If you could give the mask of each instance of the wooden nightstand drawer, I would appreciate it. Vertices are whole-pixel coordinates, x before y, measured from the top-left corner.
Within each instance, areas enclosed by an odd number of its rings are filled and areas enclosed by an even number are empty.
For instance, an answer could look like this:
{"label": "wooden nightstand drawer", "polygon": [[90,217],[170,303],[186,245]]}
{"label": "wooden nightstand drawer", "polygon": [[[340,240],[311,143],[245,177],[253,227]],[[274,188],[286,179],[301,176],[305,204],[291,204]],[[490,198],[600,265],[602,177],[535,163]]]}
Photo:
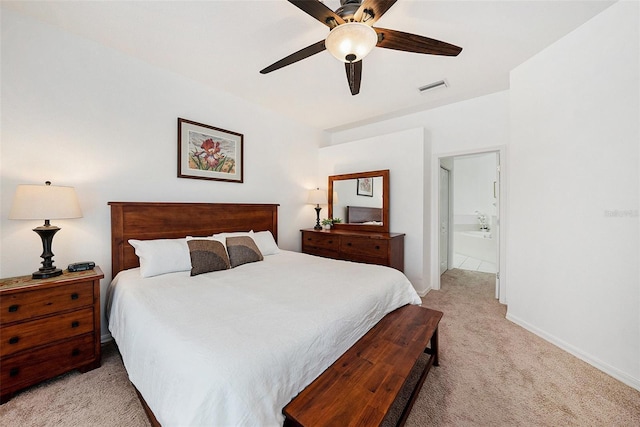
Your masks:
{"label": "wooden nightstand drawer", "polygon": [[0,335],[2,342],[0,349],[0,356],[4,357],[18,352],[22,350],[47,344],[56,341],[80,335],[93,331],[94,327],[94,318],[93,307],[83,309],[59,315],[0,328]]}
{"label": "wooden nightstand drawer", "polygon": [[33,279],[32,275],[0,279],[0,403],[6,402],[18,390],[75,369],[85,372],[100,366],[101,357],[100,336],[100,280],[105,276],[97,265],[93,270],[77,272],[64,271],[61,275],[44,279]]}
{"label": "wooden nightstand drawer", "polygon": [[321,233],[315,233],[303,232],[303,247],[312,248],[322,249],[332,251],[338,251],[339,247],[339,237],[330,234],[324,235]]}
{"label": "wooden nightstand drawer", "polygon": [[2,360],[0,379],[3,393],[9,393],[17,390],[27,385],[53,377],[85,363],[89,363],[95,358],[93,333],[50,346],[44,347],[34,351],[11,357]]}
{"label": "wooden nightstand drawer", "polygon": [[341,238],[340,251],[347,256],[355,255],[356,256],[361,256],[369,258],[383,258],[387,257],[388,249],[388,240],[356,237],[350,236],[342,236]]}
{"label": "wooden nightstand drawer", "polygon": [[59,312],[65,310],[69,310],[93,304],[93,281],[86,281],[63,286],[58,286],[45,289],[36,289],[23,292],[13,292],[4,294],[0,300],[0,324],[5,324]]}

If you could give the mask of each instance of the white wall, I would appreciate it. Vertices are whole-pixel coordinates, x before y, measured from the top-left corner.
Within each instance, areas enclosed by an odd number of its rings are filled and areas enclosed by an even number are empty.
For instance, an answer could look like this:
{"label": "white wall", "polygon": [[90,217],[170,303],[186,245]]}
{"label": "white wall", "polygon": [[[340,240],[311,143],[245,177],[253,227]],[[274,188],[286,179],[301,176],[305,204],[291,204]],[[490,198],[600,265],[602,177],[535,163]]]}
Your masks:
{"label": "white wall", "polygon": [[[0,277],[28,274],[40,267],[41,240],[31,229],[42,222],[7,220],[16,185],[23,183],[43,183],[47,179],[58,185],[70,185],[76,188],[84,216],[80,219],[52,221],[62,228],[53,241],[54,261],[59,268],[76,261],[92,260],[102,267],[106,277],[102,282],[103,296],[110,279],[110,215],[107,201],[187,201],[279,203],[279,244],[286,249],[300,250],[299,229],[313,222],[316,213],[305,204],[308,189],[317,186],[317,150],[323,136],[319,131],[290,121],[225,93],[211,90],[196,83],[3,8],[2,16],[1,153]],[[177,178],[177,120],[178,116],[244,134],[244,180],[243,184]]]}
{"label": "white wall", "polygon": [[[422,203],[424,229],[422,239],[424,263],[424,279],[423,289],[439,289],[439,227],[438,223],[439,211],[439,168],[440,158],[472,153],[501,150],[508,143],[509,117],[509,96],[507,90],[497,93],[417,113],[331,134],[330,143],[335,146],[351,141],[363,140],[418,127],[424,128],[424,163],[414,171],[410,170],[408,165],[404,167],[405,172],[416,177],[424,173],[425,194],[430,194],[422,200],[416,199],[411,187],[404,187],[397,190],[401,192],[400,197],[408,197],[411,201],[405,208],[419,208]],[[367,159],[369,150],[365,150],[357,154],[360,158]],[[399,196],[392,190],[392,197]]]}
{"label": "white wall", "polygon": [[424,294],[429,290],[425,285],[425,259],[423,251],[424,218],[423,201],[428,190],[424,183],[424,172],[425,154],[424,131],[421,127],[403,131],[381,135],[357,141],[320,148],[319,154],[318,180],[325,180],[324,189],[328,186],[328,176],[333,175],[386,169],[390,169],[390,232],[405,233],[405,273],[419,294]]}
{"label": "white wall", "polygon": [[509,299],[508,318],[546,338],[640,390],[640,347],[639,200],[640,196],[639,173],[640,110],[639,103],[639,4],[635,2],[618,2],[513,71],[511,75],[511,140],[509,148],[509,220],[507,234]]}
{"label": "white wall", "polygon": [[494,196],[494,182],[496,182],[496,153],[486,153],[474,155],[453,157],[453,195],[454,221],[455,225],[471,225],[465,229],[479,229],[480,225],[477,216],[476,211],[485,215],[489,226],[493,226],[492,219],[496,214],[496,200]]}

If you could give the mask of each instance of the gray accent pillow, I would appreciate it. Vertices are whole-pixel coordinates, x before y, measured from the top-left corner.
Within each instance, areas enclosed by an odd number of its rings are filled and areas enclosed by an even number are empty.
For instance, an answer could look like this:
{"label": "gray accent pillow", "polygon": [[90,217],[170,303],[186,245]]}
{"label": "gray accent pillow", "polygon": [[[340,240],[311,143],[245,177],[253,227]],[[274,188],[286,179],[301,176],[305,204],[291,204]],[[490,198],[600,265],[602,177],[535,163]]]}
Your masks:
{"label": "gray accent pillow", "polygon": [[221,242],[214,240],[203,240],[195,239],[187,241],[190,253],[191,261],[191,276],[195,276],[201,274],[215,271],[230,269],[230,264],[228,256],[224,246]]}
{"label": "gray accent pillow", "polygon": [[262,254],[253,239],[248,236],[239,236],[237,237],[227,237],[226,242],[227,250],[229,257],[231,268],[233,268],[248,263],[260,261],[264,259]]}

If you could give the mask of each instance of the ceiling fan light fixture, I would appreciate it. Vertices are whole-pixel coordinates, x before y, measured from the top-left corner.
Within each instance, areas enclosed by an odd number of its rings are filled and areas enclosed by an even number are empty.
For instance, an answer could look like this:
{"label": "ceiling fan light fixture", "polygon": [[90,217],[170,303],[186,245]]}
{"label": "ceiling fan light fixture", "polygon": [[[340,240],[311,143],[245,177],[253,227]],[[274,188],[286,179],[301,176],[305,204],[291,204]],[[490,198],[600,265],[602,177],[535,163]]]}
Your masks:
{"label": "ceiling fan light fixture", "polygon": [[337,59],[346,63],[355,62],[359,61],[372,51],[378,41],[378,37],[376,31],[368,25],[357,22],[348,22],[332,29],[325,40],[325,48]]}

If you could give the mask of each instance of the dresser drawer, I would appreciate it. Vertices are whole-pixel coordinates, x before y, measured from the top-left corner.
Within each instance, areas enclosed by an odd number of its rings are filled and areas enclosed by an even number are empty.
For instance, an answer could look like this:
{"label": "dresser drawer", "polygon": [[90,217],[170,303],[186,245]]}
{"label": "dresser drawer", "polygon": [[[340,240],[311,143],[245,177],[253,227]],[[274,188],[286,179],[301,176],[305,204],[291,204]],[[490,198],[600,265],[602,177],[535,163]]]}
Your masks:
{"label": "dresser drawer", "polygon": [[22,323],[0,328],[0,356],[4,357],[18,352],[22,350],[47,344],[51,342],[84,334],[93,331],[94,325],[93,308],[91,307],[76,311],[50,317]]}
{"label": "dresser drawer", "polygon": [[77,338],[12,357],[3,358],[0,370],[0,380],[3,394],[15,391],[27,385],[44,380],[91,362],[95,357],[94,334],[88,334]]}
{"label": "dresser drawer", "polygon": [[332,251],[338,252],[339,248],[339,237],[334,235],[329,234],[325,235],[318,233],[303,232],[303,240],[302,242],[303,248],[313,248]]}
{"label": "dresser drawer", "polygon": [[13,293],[9,292],[3,294],[0,300],[0,324],[5,324],[41,316],[62,311],[88,306],[93,304],[93,281],[88,281],[68,285]]}
{"label": "dresser drawer", "polygon": [[386,258],[388,255],[388,241],[383,239],[377,239],[353,236],[341,236],[340,243],[340,252],[346,256],[344,257],[354,260],[359,257],[374,258]]}
{"label": "dresser drawer", "polygon": [[334,229],[321,231],[313,229],[301,230],[302,244],[302,253],[343,260],[380,265],[391,267],[403,272],[404,266],[404,234],[394,233],[376,233],[368,231]]}

